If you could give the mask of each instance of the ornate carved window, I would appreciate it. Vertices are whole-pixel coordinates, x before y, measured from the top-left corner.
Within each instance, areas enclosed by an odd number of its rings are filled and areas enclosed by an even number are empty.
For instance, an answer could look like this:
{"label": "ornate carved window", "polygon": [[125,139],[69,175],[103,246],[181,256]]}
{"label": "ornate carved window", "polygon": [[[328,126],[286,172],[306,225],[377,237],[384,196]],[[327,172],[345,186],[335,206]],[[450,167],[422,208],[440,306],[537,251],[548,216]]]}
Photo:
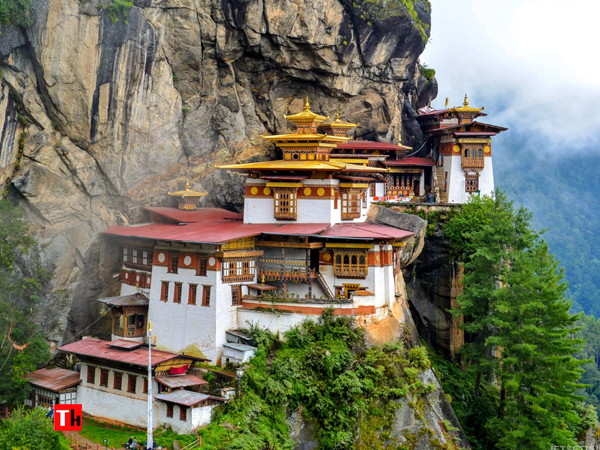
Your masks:
{"label": "ornate carved window", "polygon": [[278,189],[274,189],[274,215],[277,220],[297,220],[297,189],[292,188],[286,189],[276,188]]}
{"label": "ornate carved window", "polygon": [[233,259],[224,261],[222,267],[222,277],[224,282],[254,281],[256,271],[256,261],[253,259],[249,259]]}
{"label": "ornate carved window", "polygon": [[197,291],[198,284],[190,284],[189,287],[188,305],[196,305]]}
{"label": "ornate carved window", "polygon": [[160,300],[166,302],[168,301],[169,291],[169,283],[168,281],[164,281],[162,282],[161,291],[161,295]]}
{"label": "ornate carved window", "polygon": [[168,272],[171,273],[178,273],[178,269],[179,255],[177,252],[174,252],[169,254],[169,259]]}
{"label": "ornate carved window", "polygon": [[182,283],[180,282],[175,282],[175,287],[173,303],[181,303],[182,293]]}
{"label": "ornate carved window", "polygon": [[204,285],[203,288],[202,306],[210,307],[211,286]]}
{"label": "ornate carved window", "polygon": [[342,220],[349,220],[361,217],[361,205],[362,201],[363,191],[359,189],[341,189],[342,209],[341,213],[342,217]]}
{"label": "ornate carved window", "polygon": [[236,285],[231,287],[232,289],[232,305],[239,305],[241,302],[241,285]]}
{"label": "ornate carved window", "polygon": [[198,256],[197,275],[200,276],[206,276],[207,274],[207,259],[208,259],[206,255],[200,255]]}
{"label": "ornate carved window", "polygon": [[366,252],[356,251],[349,251],[347,252],[335,252],[334,257],[334,272],[336,277],[349,278],[366,278],[368,271],[367,255]]}
{"label": "ornate carved window", "polygon": [[129,248],[123,248],[123,264],[129,267],[134,267],[146,270],[151,271],[152,269],[153,252],[148,250]]}
{"label": "ornate carved window", "polygon": [[466,192],[475,192],[479,190],[479,175],[477,174],[466,174],[465,188]]}

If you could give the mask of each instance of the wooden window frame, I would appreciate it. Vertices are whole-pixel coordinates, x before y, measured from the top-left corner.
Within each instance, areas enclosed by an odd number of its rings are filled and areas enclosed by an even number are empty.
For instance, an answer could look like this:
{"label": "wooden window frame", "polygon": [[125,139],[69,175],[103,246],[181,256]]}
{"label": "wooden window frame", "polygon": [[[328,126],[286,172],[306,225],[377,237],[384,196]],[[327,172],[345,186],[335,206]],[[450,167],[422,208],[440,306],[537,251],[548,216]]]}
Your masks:
{"label": "wooden window frame", "polygon": [[148,271],[152,271],[153,259],[153,249],[148,249],[129,247],[123,247],[122,258],[123,264],[128,267],[132,267]]}
{"label": "wooden window frame", "polygon": [[180,421],[187,421],[187,407],[183,406],[184,405],[179,405],[180,413]]}
{"label": "wooden window frame", "polygon": [[236,306],[241,304],[242,289],[242,285],[233,285],[231,286],[232,292],[231,290],[232,298],[232,306]]}
{"label": "wooden window frame", "polygon": [[173,303],[181,304],[182,297],[183,291],[183,283],[181,282],[175,282],[175,287],[174,292]]}
{"label": "wooden window frame", "polygon": [[88,364],[87,369],[87,383],[90,384],[95,384],[96,369],[98,369],[94,366],[89,366]]}
{"label": "wooden window frame", "polygon": [[169,252],[168,255],[169,255],[168,264],[167,269],[168,267],[168,273],[173,273],[177,274],[178,273],[179,265],[179,253],[177,252]]}
{"label": "wooden window frame", "polygon": [[198,276],[207,276],[208,262],[208,257],[205,255],[199,255],[197,259],[197,263],[196,274]]}
{"label": "wooden window frame", "polygon": [[465,192],[473,193],[479,191],[479,174],[465,174]]}
{"label": "wooden window frame", "polygon": [[254,281],[257,269],[257,261],[253,258],[237,258],[233,259],[227,259],[222,262],[222,280],[226,283],[248,281]]}
{"label": "wooden window frame", "polygon": [[127,392],[135,394],[136,392],[137,381],[137,377],[136,375],[128,374]]}
{"label": "wooden window frame", "polygon": [[202,304],[202,306],[209,307],[210,307],[210,298],[211,294],[212,286],[208,285],[203,285]]}
{"label": "wooden window frame", "polygon": [[168,302],[169,292],[169,281],[162,281],[161,284],[161,296],[160,300],[164,302]]}
{"label": "wooden window frame", "polygon": [[298,205],[297,201],[298,199],[297,188],[273,188],[274,192],[274,217],[278,220],[297,220],[297,211]]}
{"label": "wooden window frame", "polygon": [[99,385],[103,387],[108,387],[109,377],[109,371],[110,370],[101,368],[100,371],[100,381]]}
{"label": "wooden window frame", "polygon": [[122,385],[123,373],[121,372],[114,372],[113,375],[113,389],[118,390],[122,390]]}
{"label": "wooden window frame", "polygon": [[364,190],[360,189],[355,189],[350,188],[346,189],[341,189],[341,216],[342,220],[349,220],[356,219],[361,217],[361,212],[363,197]]}
{"label": "wooden window frame", "polygon": [[167,403],[166,417],[171,418],[173,418],[174,414],[174,404],[170,403]]}
{"label": "wooden window frame", "polygon": [[188,301],[188,305],[196,305],[197,303],[197,295],[198,285],[196,284],[189,284]]}
{"label": "wooden window frame", "polygon": [[334,273],[336,277],[343,278],[360,278],[365,279],[368,275],[368,257],[367,252],[355,251],[346,251],[344,252],[334,252],[333,264],[334,266]]}
{"label": "wooden window frame", "polygon": [[148,394],[148,379],[149,378],[145,377],[142,379],[144,380],[143,387],[143,392],[144,394]]}

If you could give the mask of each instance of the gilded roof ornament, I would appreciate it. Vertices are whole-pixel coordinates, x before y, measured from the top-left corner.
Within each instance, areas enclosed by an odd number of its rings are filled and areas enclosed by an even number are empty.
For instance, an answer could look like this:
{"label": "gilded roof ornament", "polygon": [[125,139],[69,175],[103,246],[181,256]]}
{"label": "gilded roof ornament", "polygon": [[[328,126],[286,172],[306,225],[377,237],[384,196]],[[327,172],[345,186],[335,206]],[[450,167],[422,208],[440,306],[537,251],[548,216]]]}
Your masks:
{"label": "gilded roof ornament", "polygon": [[445,105],[447,109],[449,106],[449,97],[446,97],[446,100]]}
{"label": "gilded roof ornament", "polygon": [[469,106],[468,96],[469,95],[465,94],[464,103],[463,101],[463,106],[459,107],[455,107],[449,110],[449,111],[462,113],[477,113],[483,111],[484,107],[480,108],[476,108]]}
{"label": "gilded roof ornament", "polygon": [[322,116],[312,112],[310,108],[309,98],[307,96],[305,103],[303,111],[297,114],[289,115],[284,115],[284,119],[285,118],[293,123],[297,126],[318,126],[320,123],[329,118],[328,116]]}
{"label": "gilded roof ornament", "polygon": [[207,192],[200,192],[194,191],[192,190],[188,179],[186,182],[185,189],[180,191],[172,192],[168,192],[168,195],[174,197],[180,197],[184,198],[189,197],[202,197],[207,195]]}

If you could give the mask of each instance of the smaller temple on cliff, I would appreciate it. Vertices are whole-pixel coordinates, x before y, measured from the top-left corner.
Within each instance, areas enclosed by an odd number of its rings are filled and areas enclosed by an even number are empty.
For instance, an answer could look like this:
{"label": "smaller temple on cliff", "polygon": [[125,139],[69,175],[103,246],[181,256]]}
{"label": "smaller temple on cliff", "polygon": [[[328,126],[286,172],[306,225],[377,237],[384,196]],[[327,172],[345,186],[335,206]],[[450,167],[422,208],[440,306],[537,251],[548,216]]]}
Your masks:
{"label": "smaller temple on cliff", "polygon": [[[491,137],[505,129],[476,122],[483,110],[469,107],[466,99],[463,107],[435,111],[422,108],[418,119],[423,127],[425,142],[417,151],[405,145],[351,139],[350,132],[359,125],[313,113],[307,98],[302,112],[284,117],[296,128],[290,133],[262,136],[280,150],[282,159],[221,166],[245,175],[244,212],[237,213],[217,208],[197,208],[197,200],[204,195],[186,183],[184,190],[167,193],[178,201],[178,207],[146,207],[147,222],[130,226],[110,226],[104,234],[122,254],[119,295],[99,300],[112,314],[112,341],[87,339],[64,346],[59,350],[77,355],[83,364],[77,398],[89,415],[135,425],[142,422],[142,403],[147,399],[142,356],[148,321],[152,322],[156,338],[156,400],[162,404],[158,417],[185,433],[206,419],[207,409],[224,400],[201,393],[201,383],[189,370],[200,359],[214,364],[245,363],[256,350],[241,330],[253,324],[279,334],[306,320],[314,319],[330,308],[337,315],[350,316],[367,329],[389,320],[399,323],[408,312],[401,269],[412,262],[421,250],[426,222],[416,216],[399,214],[375,202],[424,201],[426,194],[435,193],[447,202],[464,202],[471,193],[493,189],[491,170]],[[124,395],[136,417],[111,412],[104,405],[116,404]],[[173,405],[179,405],[180,421],[174,424]]]}

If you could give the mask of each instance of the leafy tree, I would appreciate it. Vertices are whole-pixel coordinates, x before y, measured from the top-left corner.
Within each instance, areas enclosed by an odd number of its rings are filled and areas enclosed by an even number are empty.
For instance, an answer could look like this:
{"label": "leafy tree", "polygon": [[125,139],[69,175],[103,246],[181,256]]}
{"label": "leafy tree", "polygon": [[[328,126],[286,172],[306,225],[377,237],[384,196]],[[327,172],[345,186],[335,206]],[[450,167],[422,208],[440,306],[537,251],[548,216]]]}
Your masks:
{"label": "leafy tree", "polygon": [[46,412],[41,409],[34,409],[25,411],[22,407],[13,411],[7,420],[0,424],[0,450],[13,450],[17,449],[36,450],[61,450],[69,448],[61,433],[54,431],[54,426],[52,421],[46,417]]}
{"label": "leafy tree", "polygon": [[[0,400],[6,401],[10,404],[21,403],[28,392],[30,387],[22,377],[44,364],[49,357],[48,346],[37,330],[31,319],[33,309],[39,300],[39,295],[51,276],[49,272],[42,268],[37,257],[35,241],[29,233],[29,226],[23,219],[23,211],[5,200],[0,200],[0,384],[3,388],[0,392]],[[30,264],[17,263],[26,256]]]}
{"label": "leafy tree", "polygon": [[590,386],[578,392],[585,397],[587,403],[591,405],[600,405],[600,321],[592,316],[583,314],[577,324],[579,329],[576,333],[576,337],[585,341],[583,348],[576,356],[580,359],[588,361],[582,367],[585,371],[581,378],[581,383]]}
{"label": "leafy tree", "polygon": [[31,6],[31,0],[2,0],[0,3],[0,29],[3,24],[24,25],[28,25],[31,21],[29,14]]}

